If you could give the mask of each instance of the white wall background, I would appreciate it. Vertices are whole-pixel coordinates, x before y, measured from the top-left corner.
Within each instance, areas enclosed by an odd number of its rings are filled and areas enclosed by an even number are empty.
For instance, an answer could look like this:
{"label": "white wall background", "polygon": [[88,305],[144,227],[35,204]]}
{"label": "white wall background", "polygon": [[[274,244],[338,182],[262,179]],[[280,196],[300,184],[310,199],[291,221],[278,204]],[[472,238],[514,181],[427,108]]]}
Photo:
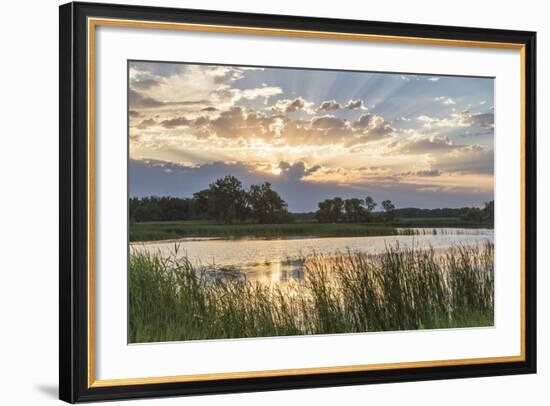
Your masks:
{"label": "white wall background", "polygon": [[[8,405],[39,405],[57,403],[58,351],[58,276],[58,30],[58,0],[28,0],[3,4],[0,31],[0,380],[0,403]],[[550,356],[544,345],[550,338],[550,332],[543,319],[549,309],[550,303],[541,293],[550,289],[544,270],[548,257],[544,257],[545,233],[550,227],[548,218],[541,209],[548,200],[549,187],[543,185],[550,163],[544,160],[550,152],[550,143],[545,136],[549,124],[543,114],[548,109],[546,98],[550,93],[548,78],[550,29],[544,2],[532,0],[518,2],[461,0],[452,2],[425,0],[410,1],[404,0],[368,2],[341,0],[334,2],[283,0],[264,2],[248,0],[182,0],[136,1],[110,2],[252,12],[497,28],[533,30],[538,32],[538,128],[539,280],[539,371],[537,375],[334,388],[156,400],[128,401],[124,405],[175,404],[201,405],[314,404],[321,405],[367,403],[373,404],[446,405],[488,404],[509,405],[525,403],[536,405],[547,404],[550,398]]]}

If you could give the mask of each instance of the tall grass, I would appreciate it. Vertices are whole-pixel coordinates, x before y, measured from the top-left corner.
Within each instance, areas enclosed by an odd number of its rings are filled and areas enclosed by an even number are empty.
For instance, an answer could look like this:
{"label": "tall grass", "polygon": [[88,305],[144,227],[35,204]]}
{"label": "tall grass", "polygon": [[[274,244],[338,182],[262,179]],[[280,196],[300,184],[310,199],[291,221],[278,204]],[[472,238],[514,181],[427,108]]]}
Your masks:
{"label": "tall grass", "polygon": [[398,245],[387,248],[383,254],[373,254],[349,252],[332,255],[315,255],[304,259],[305,277],[303,281],[280,285],[267,285],[203,268],[196,270],[187,259],[176,254],[168,258],[144,252],[133,252],[130,258],[129,320],[130,342],[141,342],[336,333],[480,326],[493,325],[494,274],[493,263],[493,243],[480,246],[457,246],[439,254],[431,249],[401,249]]}

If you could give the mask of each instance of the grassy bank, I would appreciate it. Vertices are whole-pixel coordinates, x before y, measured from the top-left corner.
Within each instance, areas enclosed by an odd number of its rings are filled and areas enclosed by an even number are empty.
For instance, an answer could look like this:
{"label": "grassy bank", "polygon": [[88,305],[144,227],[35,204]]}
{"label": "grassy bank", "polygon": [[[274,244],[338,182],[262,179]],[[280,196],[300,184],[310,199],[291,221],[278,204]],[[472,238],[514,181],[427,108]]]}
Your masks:
{"label": "grassy bank", "polygon": [[284,286],[268,286],[239,279],[217,278],[217,273],[204,269],[196,269],[184,258],[166,258],[144,253],[133,253],[130,258],[129,291],[129,308],[130,342],[139,342],[335,333],[482,326],[493,325],[493,245],[489,243],[481,247],[456,247],[441,255],[437,255],[431,250],[415,250],[390,247],[381,255],[358,253],[339,254],[334,256],[315,256],[305,259],[306,279]]}
{"label": "grassy bank", "polygon": [[415,219],[411,220],[398,220],[392,223],[338,223],[332,224],[311,222],[300,222],[284,224],[257,224],[253,223],[219,224],[210,222],[190,221],[168,222],[130,222],[130,242],[146,241],[167,240],[183,238],[209,237],[232,238],[248,237],[257,238],[274,238],[300,236],[325,237],[343,237],[393,235],[396,227],[464,227],[468,228],[485,226],[477,223],[473,224],[445,219]]}
{"label": "grassy bank", "polygon": [[203,222],[144,222],[144,223],[130,223],[130,241],[148,241],[198,237],[210,237],[233,238],[245,237],[260,238],[273,238],[299,236],[332,237],[366,236],[389,235],[394,234],[394,227],[386,225],[356,224],[341,223],[333,224],[328,224],[313,222],[305,222],[282,224],[256,224],[252,223],[222,224]]}

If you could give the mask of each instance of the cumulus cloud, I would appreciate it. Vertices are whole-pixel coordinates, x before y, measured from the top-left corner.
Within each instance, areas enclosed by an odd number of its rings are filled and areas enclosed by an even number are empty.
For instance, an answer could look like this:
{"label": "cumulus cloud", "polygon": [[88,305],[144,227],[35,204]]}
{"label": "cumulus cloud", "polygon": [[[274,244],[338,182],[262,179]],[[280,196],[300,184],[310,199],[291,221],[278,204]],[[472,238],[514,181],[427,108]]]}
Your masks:
{"label": "cumulus cloud", "polygon": [[182,64],[160,64],[135,62],[130,65],[129,78],[129,104],[132,109],[156,109],[169,106],[202,105],[197,107],[207,108],[213,104],[217,108],[228,109],[240,100],[253,100],[259,98],[268,98],[282,93],[282,89],[276,86],[268,86],[245,88],[234,87],[235,83],[243,78],[246,71],[257,69],[227,66]]}
{"label": "cumulus cloud", "polygon": [[195,122],[195,125],[201,127],[201,129],[209,133],[218,137],[232,139],[246,139],[255,138],[272,139],[277,136],[279,128],[277,125],[281,116],[269,116],[260,112],[246,109],[242,107],[234,107],[229,110],[221,112],[217,118],[211,119],[204,117],[199,121]]}
{"label": "cumulus cloud", "polygon": [[320,169],[320,165],[316,165],[310,168],[307,168],[305,163],[300,161],[292,164],[284,161],[281,161],[278,166],[280,170],[280,177],[291,180],[300,180],[312,174]]}
{"label": "cumulus cloud", "polygon": [[355,121],[354,126],[355,128],[368,129],[373,128],[380,125],[384,123],[384,119],[380,116],[373,114],[368,113],[361,116]]}
{"label": "cumulus cloud", "polygon": [[304,109],[308,109],[312,103],[306,102],[302,97],[298,97],[294,99],[284,99],[278,100],[272,108],[275,111],[286,113],[290,113]]}
{"label": "cumulus cloud", "polygon": [[270,115],[261,111],[239,107],[234,107],[226,111],[222,111],[217,117],[201,116],[192,120],[184,116],[162,121],[161,126],[168,128],[175,128],[181,126],[189,126],[196,136],[202,138],[212,136],[244,142],[250,142],[257,138],[274,145],[288,145],[292,146],[307,145],[328,145],[332,144],[353,145],[371,142],[394,135],[394,129],[379,116],[371,116],[370,124],[364,123],[365,119],[359,120],[360,124],[355,125],[345,119],[331,115],[314,116],[309,119],[293,119],[283,114]]}
{"label": "cumulus cloud", "polygon": [[143,120],[137,125],[138,130],[139,129],[146,129],[148,128],[156,125],[156,121],[152,118],[149,119]]}
{"label": "cumulus cloud", "polygon": [[352,110],[356,109],[365,110],[366,110],[366,108],[362,99],[352,100],[350,99],[346,105],[345,108]]}
{"label": "cumulus cloud", "polygon": [[164,120],[160,123],[161,126],[165,128],[174,128],[184,126],[189,126],[192,121],[183,116],[181,117],[177,117],[172,119]]}
{"label": "cumulus cloud", "polygon": [[317,109],[317,111],[325,111],[338,110],[342,108],[342,105],[335,100],[328,100],[322,102]]}
{"label": "cumulus cloud", "polygon": [[347,142],[348,146],[376,141],[391,137],[395,134],[395,129],[380,116],[378,115],[367,113],[358,118],[353,124],[354,129],[360,130],[361,134],[353,139]]}
{"label": "cumulus cloud", "polygon": [[343,128],[347,125],[347,121],[343,119],[332,116],[327,115],[325,116],[316,116],[311,119],[311,127],[319,129],[338,129]]}

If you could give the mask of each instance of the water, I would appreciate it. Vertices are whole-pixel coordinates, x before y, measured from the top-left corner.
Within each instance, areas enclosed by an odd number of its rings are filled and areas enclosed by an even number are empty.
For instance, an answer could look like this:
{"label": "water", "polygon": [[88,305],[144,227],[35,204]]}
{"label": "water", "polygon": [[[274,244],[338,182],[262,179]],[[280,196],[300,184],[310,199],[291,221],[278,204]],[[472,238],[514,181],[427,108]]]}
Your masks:
{"label": "water", "polygon": [[400,247],[407,248],[413,245],[417,248],[432,248],[439,250],[459,244],[469,245],[494,241],[494,229],[485,229],[432,228],[428,229],[402,229],[401,234],[412,233],[406,230],[413,230],[415,235],[405,235],[362,237],[299,238],[273,239],[184,239],[175,241],[136,243],[131,244],[132,249],[143,250],[168,256],[174,253],[175,244],[179,245],[179,255],[185,255],[196,266],[204,266],[219,268],[221,273],[225,269],[239,270],[249,280],[265,283],[283,283],[293,279],[302,279],[304,275],[302,258],[316,254],[331,254],[339,252],[358,251],[373,253],[383,252],[386,246],[399,243]]}

